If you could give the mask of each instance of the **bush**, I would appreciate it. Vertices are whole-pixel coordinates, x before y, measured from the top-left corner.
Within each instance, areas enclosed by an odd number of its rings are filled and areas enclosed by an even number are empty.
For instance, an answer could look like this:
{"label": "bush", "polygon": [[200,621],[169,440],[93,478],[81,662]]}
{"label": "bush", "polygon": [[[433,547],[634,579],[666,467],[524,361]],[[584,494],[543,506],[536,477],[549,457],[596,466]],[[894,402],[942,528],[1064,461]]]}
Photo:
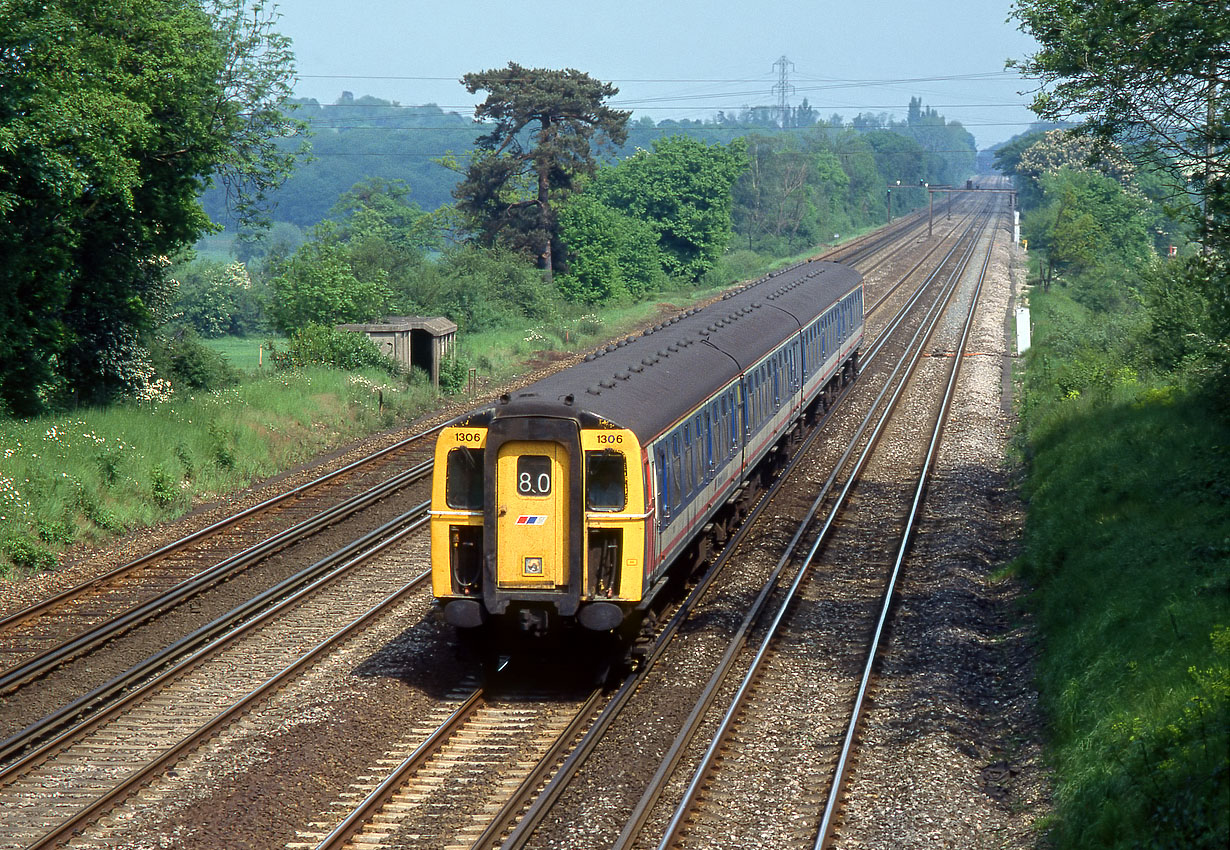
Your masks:
{"label": "bush", "polygon": [[611,208],[586,194],[574,198],[560,213],[561,235],[567,246],[567,273],[558,277],[557,286],[568,301],[590,304],[606,304],[626,298],[639,299],[658,287],[665,279],[656,234],[648,223]]}
{"label": "bush", "polygon": [[39,539],[46,543],[54,545],[69,545],[75,540],[75,530],[67,521],[60,521],[38,521],[37,528]]}
{"label": "bush", "polygon": [[454,357],[441,363],[439,373],[439,385],[442,392],[449,394],[455,394],[464,391],[468,381],[469,363],[459,358]]}
{"label": "bush", "polygon": [[383,354],[375,343],[360,333],[339,330],[318,324],[310,324],[291,337],[285,349],[280,349],[272,342],[264,343],[275,366],[282,369],[297,368],[312,365],[329,367],[350,371],[366,368],[374,368],[395,376],[403,371],[397,362]]}
{"label": "bush", "polygon": [[156,504],[160,507],[164,508],[169,506],[175,501],[179,494],[179,490],[175,479],[163,464],[155,464],[151,471],[151,493]]}
{"label": "bush", "polygon": [[722,257],[715,269],[720,271],[724,278],[724,282],[731,282],[751,280],[764,274],[768,269],[771,258],[752,250],[740,249],[729,253]]}
{"label": "bush", "polygon": [[197,334],[190,329],[185,329],[169,337],[159,337],[151,347],[151,355],[156,371],[171,382],[174,387],[208,391],[235,385],[238,381],[238,375],[221,354],[204,345]]}
{"label": "bush", "polygon": [[3,548],[4,553],[14,566],[35,571],[54,569],[57,564],[55,555],[45,548],[27,539],[16,537],[11,537],[4,541]]}
{"label": "bush", "polygon": [[1191,372],[1208,378],[1212,389],[1223,398],[1230,389],[1230,322],[1230,273],[1225,262],[1216,257],[1195,257],[1187,260],[1158,263],[1146,276],[1139,294],[1150,324],[1141,337],[1155,366],[1160,369]]}
{"label": "bush", "polygon": [[247,269],[243,262],[224,263],[216,261],[197,259],[176,268],[173,273],[179,284],[174,304],[174,321],[195,331],[204,337],[213,338],[229,335],[242,335],[255,331],[259,323],[259,296]]}
{"label": "bush", "polygon": [[451,249],[436,263],[427,265],[401,290],[395,292],[390,311],[402,315],[444,315],[457,323],[462,334],[521,326],[526,321],[551,321],[560,314],[560,297],[554,286],[546,282],[543,273],[522,257],[509,252],[467,245]]}

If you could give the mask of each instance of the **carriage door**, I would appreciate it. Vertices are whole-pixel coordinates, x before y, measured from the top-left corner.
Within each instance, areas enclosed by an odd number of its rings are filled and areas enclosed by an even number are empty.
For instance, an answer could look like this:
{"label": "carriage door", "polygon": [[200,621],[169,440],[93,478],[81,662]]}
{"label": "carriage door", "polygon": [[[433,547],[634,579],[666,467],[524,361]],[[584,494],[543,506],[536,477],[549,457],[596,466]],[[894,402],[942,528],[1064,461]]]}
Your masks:
{"label": "carriage door", "polygon": [[569,473],[567,452],[560,443],[540,441],[509,441],[500,446],[497,461],[497,586],[550,589],[568,584],[567,560],[569,548]]}

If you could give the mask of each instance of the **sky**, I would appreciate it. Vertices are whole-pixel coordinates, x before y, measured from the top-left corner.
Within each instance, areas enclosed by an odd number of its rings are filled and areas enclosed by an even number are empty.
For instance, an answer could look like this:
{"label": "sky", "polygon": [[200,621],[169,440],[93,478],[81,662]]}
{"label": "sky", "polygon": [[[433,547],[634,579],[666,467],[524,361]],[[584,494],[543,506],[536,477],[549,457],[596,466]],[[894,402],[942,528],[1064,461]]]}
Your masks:
{"label": "sky", "polygon": [[782,57],[787,60],[788,103],[797,107],[805,97],[821,116],[885,112],[902,119],[913,95],[949,119],[960,121],[983,148],[1024,131],[1034,118],[1027,108],[1033,83],[1005,70],[1005,60],[1025,57],[1037,47],[1009,18],[1013,0],[568,0],[456,0],[430,3],[400,0],[279,0],[279,30],[292,39],[297,61],[296,95],[332,104],[345,91],[415,105],[430,103],[470,116],[483,94],[469,95],[459,81],[464,73],[504,67],[512,60],[526,67],[575,68],[620,88],[611,106],[634,111],[633,117],[705,119],[748,106],[776,104]]}

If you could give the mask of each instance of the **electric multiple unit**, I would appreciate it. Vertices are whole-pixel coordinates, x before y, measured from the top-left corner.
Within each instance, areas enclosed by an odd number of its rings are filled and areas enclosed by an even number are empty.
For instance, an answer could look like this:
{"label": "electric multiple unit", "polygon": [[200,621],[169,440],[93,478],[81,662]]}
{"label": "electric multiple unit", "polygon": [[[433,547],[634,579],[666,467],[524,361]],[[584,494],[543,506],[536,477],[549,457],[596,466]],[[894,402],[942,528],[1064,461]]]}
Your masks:
{"label": "electric multiple unit", "polygon": [[731,293],[706,308],[688,311],[638,336],[605,347],[577,365],[501,397],[495,404],[467,413],[442,430],[437,442],[431,516],[433,591],[449,623],[464,629],[502,629],[537,635],[579,626],[597,632],[625,629],[638,620],[674,573],[695,561],[706,537],[720,536],[738,520],[746,481],[770,463],[803,417],[815,415],[854,374],[863,333],[862,277],[840,264],[812,261],[778,272]]}

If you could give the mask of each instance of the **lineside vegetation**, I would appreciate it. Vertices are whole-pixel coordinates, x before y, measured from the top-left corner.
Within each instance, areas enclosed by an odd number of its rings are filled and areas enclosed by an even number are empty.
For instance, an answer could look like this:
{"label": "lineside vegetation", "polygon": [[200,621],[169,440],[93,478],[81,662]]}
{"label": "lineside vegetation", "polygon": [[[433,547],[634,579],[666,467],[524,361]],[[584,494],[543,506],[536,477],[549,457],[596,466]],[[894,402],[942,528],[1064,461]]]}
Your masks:
{"label": "lineside vegetation", "polygon": [[1021,446],[1026,462],[1029,511],[1020,572],[1035,587],[1030,601],[1040,632],[1039,687],[1050,728],[1049,755],[1055,771],[1054,809],[1045,840],[1056,848],[1221,848],[1230,844],[1230,416],[1230,217],[1228,208],[1230,91],[1223,85],[1230,62],[1230,8],[1215,2],[1158,3],[1147,0],[1018,0],[1016,12],[1041,49],[1020,66],[1043,83],[1033,107],[1043,118],[1082,120],[1076,130],[1032,134],[1012,141],[996,157],[1020,190],[1035,286],[1028,295],[1036,330],[1021,384]]}

